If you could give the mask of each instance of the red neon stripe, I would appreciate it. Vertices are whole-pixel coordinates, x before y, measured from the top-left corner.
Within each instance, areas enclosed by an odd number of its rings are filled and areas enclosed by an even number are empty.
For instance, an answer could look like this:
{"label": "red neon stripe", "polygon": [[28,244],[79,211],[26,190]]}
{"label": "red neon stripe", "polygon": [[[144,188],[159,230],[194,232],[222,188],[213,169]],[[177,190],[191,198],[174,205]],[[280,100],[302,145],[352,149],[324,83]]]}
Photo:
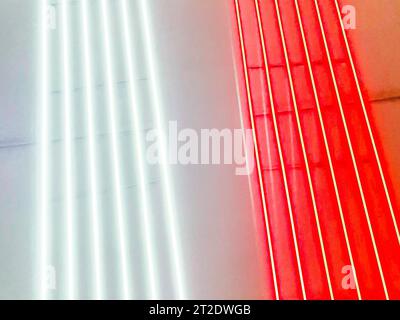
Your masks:
{"label": "red neon stripe", "polygon": [[[322,107],[322,117],[327,125],[326,127],[328,140],[332,150],[334,168],[342,201],[344,213],[348,227],[349,242],[353,251],[354,265],[359,279],[360,285],[366,283],[380,283],[378,272],[374,258],[374,253],[372,249],[372,244],[367,242],[368,228],[365,219],[362,218],[363,210],[361,199],[356,196],[359,192],[352,164],[350,153],[346,145],[347,144],[344,127],[341,121],[338,104],[337,103],[326,56],[320,52],[325,52],[322,36],[318,31],[320,28],[318,19],[313,1],[298,1],[304,16],[308,17],[303,22],[309,39],[313,35],[312,41],[309,41],[310,52],[314,54],[314,61],[312,61],[314,67],[316,84]],[[377,293],[382,291],[375,284],[374,289]],[[341,56],[336,57],[336,63],[341,63]],[[361,290],[362,296],[366,296],[364,290]],[[382,296],[376,295],[377,298]]]}
{"label": "red neon stripe", "polygon": [[272,242],[270,232],[268,212],[265,197],[263,176],[261,172],[261,167],[259,155],[259,145],[257,137],[255,133],[255,126],[253,112],[253,102],[250,89],[249,78],[247,67],[247,57],[243,39],[242,20],[238,2],[239,1],[235,0],[235,13],[237,20],[237,25],[240,42],[240,48],[242,59],[244,71],[246,87],[246,92],[248,108],[252,130],[253,130],[253,138],[255,149],[255,154],[257,169],[259,180],[259,185],[262,202],[262,207],[264,215],[264,220],[266,228],[267,237],[269,254],[270,258],[270,265],[273,281],[274,291],[275,297],[278,301],[279,297],[279,293],[276,276],[275,266],[274,255],[272,247]]}
{"label": "red neon stripe", "polygon": [[[380,156],[382,148],[373,134],[373,125],[368,118],[368,103],[364,100],[361,85],[346,36],[341,24],[337,0],[318,1],[308,0],[234,0],[238,25],[247,102],[255,140],[259,183],[264,212],[270,261],[273,265],[273,284],[276,298],[308,298],[371,299],[398,298],[400,294],[400,249],[397,222],[398,216],[397,203],[391,198],[392,188]],[[342,285],[342,268],[347,265],[354,267],[355,290],[346,290]]]}
{"label": "red neon stripe", "polygon": [[385,298],[389,298],[387,290],[386,282],[381,263],[380,255],[377,247],[374,230],[373,229],[370,216],[370,211],[367,202],[363,185],[359,171],[358,163],[356,157],[346,118],[344,111],[344,103],[351,103],[351,90],[347,85],[342,84],[341,88],[344,93],[345,98],[339,91],[340,90],[336,72],[335,72],[327,40],[325,28],[321,17],[320,8],[317,0],[314,0],[315,5],[320,25],[330,71],[332,76],[332,79],[342,121],[344,126],[346,138],[350,151],[351,158],[354,169],[359,190],[362,204],[366,219],[374,253],[379,271],[379,275],[382,282],[383,289],[385,294]]}
{"label": "red neon stripe", "polygon": [[305,288],[303,271],[298,242],[297,229],[294,214],[293,206],[294,200],[291,194],[289,187],[288,167],[291,163],[287,161],[288,155],[284,155],[283,150],[283,145],[291,144],[288,148],[284,148],[294,152],[289,157],[294,155],[295,151],[290,149],[290,147],[294,145],[291,139],[293,135],[290,136],[288,140],[285,140],[286,136],[283,135],[279,127],[285,126],[291,132],[295,129],[291,118],[284,119],[284,123],[278,124],[278,120],[275,96],[272,79],[269,62],[267,56],[266,40],[263,25],[263,21],[260,14],[260,9],[258,0],[254,0],[256,11],[261,43],[263,57],[265,77],[267,82],[268,92],[270,99],[270,110],[272,118],[273,128],[273,133],[275,136],[278,153],[279,162],[281,171],[287,206],[289,216],[290,228],[292,235],[300,285],[303,299],[307,299]]}
{"label": "red neon stripe", "polygon": [[383,149],[379,145],[375,138],[373,133],[373,129],[369,118],[361,87],[355,67],[352,55],[346,33],[344,27],[342,23],[339,5],[337,0],[335,0],[336,9],[341,26],[343,38],[347,52],[352,71],[354,78],[355,84],[357,88],[357,92],[359,96],[361,105],[368,130],[369,137],[370,137],[374,153],[377,163],[379,172],[382,182],[384,189],[385,194],[391,214],[395,230],[399,244],[400,244],[400,233],[397,221],[398,219],[396,216],[392,199],[390,189],[386,180],[384,169],[379,154],[378,149]]}
{"label": "red neon stripe", "polygon": [[[328,211],[323,220],[324,222],[329,221],[335,222],[340,221],[343,230],[344,242],[342,237],[338,236],[340,227],[333,228],[328,225],[325,228],[328,240],[328,252],[332,252],[332,256],[331,268],[333,276],[334,289],[336,294],[340,299],[351,298],[352,296],[347,296],[342,294],[343,290],[340,290],[341,281],[340,277],[341,271],[337,266],[346,265],[346,260],[343,248],[346,248],[349,259],[349,264],[353,266],[354,279],[357,293],[357,298],[361,300],[361,295],[358,284],[357,273],[354,267],[354,260],[349,240],[345,217],[343,212],[342,201],[340,198],[336,176],[332,160],[332,156],[327,137],[325,125],[322,115],[319,95],[316,86],[314,73],[307,41],[304,30],[302,15],[299,7],[298,0],[295,0],[296,13],[304,49],[304,53],[306,57],[310,83],[316,107],[323,140],[326,153],[326,160],[328,164],[329,170],[332,180],[332,184],[333,190],[326,186],[323,193],[323,199],[326,199],[322,206],[325,210],[333,207],[326,204],[330,203],[334,203],[336,199],[339,218],[335,213],[335,209],[327,210]],[[302,81],[298,86],[301,90],[306,82],[307,83],[307,77],[299,77]],[[327,176],[323,176],[317,180],[321,185],[329,180]],[[335,199],[329,199],[329,194],[335,194]],[[316,136],[318,132],[314,131],[312,136]],[[318,144],[310,147],[319,148]],[[332,246],[332,243],[337,244]],[[323,164],[326,162],[322,160]]]}
{"label": "red neon stripe", "polygon": [[[280,31],[282,40],[282,45],[284,53],[289,82],[291,91],[291,102],[293,103],[301,146],[305,167],[306,167],[307,179],[309,186],[312,203],[316,224],[317,231],[321,249],[322,257],[328,285],[330,298],[334,299],[330,273],[327,261],[325,246],[323,237],[321,229],[321,225],[319,215],[319,209],[317,208],[316,199],[312,178],[311,177],[310,166],[305,146],[303,129],[300,118],[299,111],[298,103],[296,95],[294,88],[292,72],[291,67],[289,60],[288,50],[285,37],[285,33],[284,29],[282,25],[282,16],[279,4],[277,0],[275,0],[275,5],[278,21]],[[293,21],[293,14],[288,21]],[[291,44],[290,40],[288,43]]]}
{"label": "red neon stripe", "polygon": [[389,297],[399,297],[400,284],[398,275],[400,271],[400,267],[398,237],[395,218],[392,204],[388,199],[387,186],[377,152],[377,146],[368,117],[365,104],[363,100],[360,87],[356,80],[357,76],[348,46],[343,35],[341,22],[338,18],[336,1],[332,1],[324,6],[323,11],[325,18],[333,21],[327,25],[332,29],[337,30],[338,38],[338,44],[344,48],[344,59],[346,67],[341,69],[336,68],[335,71],[341,84],[340,88],[342,93],[344,104],[344,111],[349,122],[349,131],[357,147],[360,178],[364,188],[365,197],[369,208],[371,227],[374,231],[376,245],[379,252],[382,271],[386,280],[386,285]]}
{"label": "red neon stripe", "polygon": [[[260,141],[260,154],[264,155],[261,160],[261,164],[264,171],[263,178],[268,199],[268,211],[270,212],[271,230],[276,230],[272,235],[272,241],[274,252],[279,254],[275,261],[277,273],[277,279],[280,291],[286,293],[283,298],[288,297],[298,298],[301,297],[301,290],[298,277],[296,273],[296,261],[290,227],[285,204],[285,197],[282,179],[279,171],[272,170],[278,164],[277,149],[274,134],[266,135],[273,129],[267,130],[265,128],[272,128],[272,120],[265,118],[260,118],[259,115],[267,113],[267,106],[254,99],[258,97],[253,94],[254,117],[257,140]],[[260,43],[247,36],[243,38],[243,43],[246,47],[245,57],[248,62],[250,82],[255,93],[257,84],[262,85],[262,81],[265,77],[262,68],[263,63]],[[247,6],[237,0],[237,10],[246,24],[242,25],[244,35],[257,34],[257,40],[259,38],[256,11],[254,6]],[[278,229],[283,231],[280,236],[276,232]],[[279,219],[280,215],[286,217],[285,219]],[[266,97],[266,95],[259,95],[259,97]]]}

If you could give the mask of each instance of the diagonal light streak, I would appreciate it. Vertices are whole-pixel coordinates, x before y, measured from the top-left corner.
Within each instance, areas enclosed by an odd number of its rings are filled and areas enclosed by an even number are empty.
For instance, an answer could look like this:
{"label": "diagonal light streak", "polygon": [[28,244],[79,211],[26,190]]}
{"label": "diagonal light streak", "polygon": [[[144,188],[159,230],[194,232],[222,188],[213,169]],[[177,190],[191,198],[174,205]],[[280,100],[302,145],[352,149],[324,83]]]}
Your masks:
{"label": "diagonal light streak", "polygon": [[263,211],[267,237],[267,244],[269,253],[272,272],[274,287],[275,296],[278,301],[279,299],[279,292],[275,267],[274,255],[272,245],[272,239],[270,229],[268,211],[265,196],[264,184],[261,166],[259,151],[258,141],[255,129],[255,122],[253,112],[253,106],[252,102],[248,71],[247,66],[247,61],[244,43],[240,9],[239,7],[238,0],[235,0],[235,12],[236,12],[239,35],[243,65],[245,76],[246,87],[247,101],[249,108],[250,118],[251,122],[253,139],[255,148],[255,153],[260,189]]}
{"label": "diagonal light streak", "polygon": [[299,135],[300,139],[301,147],[306,168],[306,172],[311,196],[313,209],[316,222],[319,239],[323,260],[329,291],[331,299],[334,300],[334,296],[332,286],[327,260],[324,242],[320,224],[319,213],[316,202],[314,188],[311,176],[309,164],[304,139],[303,130],[301,126],[297,100],[294,89],[293,79],[289,60],[288,53],[284,31],[283,29],[281,15],[278,0],[275,0],[275,6],[277,15],[280,34],[282,42],[283,49],[288,76],[290,87],[292,100],[294,105],[294,108]]}
{"label": "diagonal light streak", "polygon": [[365,104],[359,81],[355,67],[349,44],[346,33],[344,28],[339,6],[337,0],[334,0],[342,32],[343,37],[348,55],[352,71],[356,85],[363,112],[364,117],[367,125],[368,131],[369,136],[372,143],[374,153],[378,167],[381,180],[384,188],[385,194],[388,204],[393,222],[395,230],[399,244],[400,244],[400,234],[399,230],[398,225],[394,211],[387,184],[383,170],[377,147],[368,115]]}
{"label": "diagonal light streak", "polygon": [[94,286],[93,290],[95,299],[104,299],[104,276],[103,265],[104,261],[103,256],[103,247],[101,231],[100,214],[98,194],[99,194],[98,177],[99,172],[98,167],[98,152],[96,146],[95,115],[94,92],[93,93],[94,85],[92,74],[92,62],[93,54],[91,46],[91,40],[90,17],[89,4],[90,0],[81,0],[81,18],[83,29],[84,73],[85,87],[85,98],[87,125],[89,167],[90,199],[90,210],[93,264],[94,269],[93,276],[93,280]]}
{"label": "diagonal light streak", "polygon": [[266,51],[265,38],[260,11],[258,0],[254,0],[255,6],[256,6],[257,18],[259,30],[265,69],[265,74],[268,86],[268,91],[270,100],[272,119],[273,121],[275,134],[278,148],[278,152],[284,185],[285,192],[289,215],[295,251],[299,277],[301,286],[302,294],[305,301],[307,299],[304,282],[299,250],[298,245],[297,234],[293,214],[292,205],[290,197],[290,193],[288,185],[287,175],[283,157],[283,153],[281,143],[281,139],[280,134],[278,128],[277,117],[275,107],[275,103],[273,97],[273,93],[270,75],[269,70],[269,64]]}
{"label": "diagonal light streak", "polygon": [[49,150],[50,146],[49,127],[49,119],[50,115],[49,104],[49,74],[50,70],[49,63],[49,32],[47,12],[48,8],[48,0],[41,0],[39,5],[40,15],[40,82],[40,118],[39,122],[40,126],[39,141],[39,184],[40,182],[38,212],[39,210],[39,270],[38,274],[39,282],[38,293],[39,299],[48,299],[48,289],[47,276],[50,252],[49,211],[49,167],[50,159]]}
{"label": "diagonal light streak", "polygon": [[64,111],[63,115],[64,119],[64,144],[65,164],[64,177],[65,181],[66,219],[66,272],[67,294],[68,299],[76,299],[76,250],[75,237],[76,233],[75,226],[75,206],[74,183],[73,158],[73,128],[72,124],[73,112],[72,96],[71,63],[71,50],[70,27],[70,12],[69,8],[70,0],[63,0],[61,3],[62,56],[63,70],[63,105]]}
{"label": "diagonal light streak", "polygon": [[167,225],[170,247],[172,258],[174,281],[176,285],[176,294],[179,299],[183,299],[187,297],[184,272],[183,266],[182,251],[177,218],[177,211],[174,196],[172,181],[170,171],[168,167],[168,160],[167,143],[165,137],[166,131],[165,129],[161,93],[158,75],[158,70],[157,59],[155,56],[154,33],[153,35],[151,20],[149,12],[149,0],[139,0],[139,4],[141,17],[141,22],[144,38],[144,44],[149,75],[150,86],[152,102],[153,113],[156,119],[156,128],[158,133],[162,181],[164,196]]}
{"label": "diagonal light streak", "polygon": [[352,161],[356,176],[358,186],[367,222],[370,235],[372,242],[373,248],[379,271],[386,299],[389,299],[386,283],[384,275],[374,234],[371,222],[363,188],[357,164],[355,157],[354,151],[349,132],[346,119],[344,114],[341,96],[339,90],[337,82],[335,73],[333,67],[332,60],[327,41],[326,37],[325,28],[323,24],[318,1],[314,0],[316,10],[318,18],[325,49],[332,78],[337,99],[342,120],[344,125],[346,138],[349,146]]}
{"label": "diagonal light streak", "polygon": [[101,19],[104,49],[106,61],[105,66],[106,72],[107,107],[111,139],[113,175],[113,189],[116,200],[116,215],[121,273],[121,279],[122,295],[125,300],[131,297],[130,275],[128,263],[128,246],[125,215],[124,201],[123,201],[121,181],[122,174],[121,169],[121,158],[120,160],[121,151],[118,143],[117,118],[116,112],[117,108],[115,93],[115,88],[116,82],[114,76],[113,64],[114,60],[112,54],[112,41],[110,25],[110,11],[107,0],[101,0]]}
{"label": "diagonal light streak", "polygon": [[157,282],[156,260],[155,253],[154,238],[151,226],[152,226],[151,213],[149,207],[149,203],[148,188],[146,184],[147,179],[144,158],[144,148],[142,140],[143,136],[143,129],[140,122],[139,103],[137,87],[135,85],[135,67],[133,59],[134,55],[134,50],[132,42],[131,28],[127,0],[122,0],[120,8],[120,13],[122,16],[122,23],[125,57],[127,64],[129,82],[130,114],[134,128],[134,142],[136,149],[137,159],[137,163],[136,171],[139,177],[139,183],[141,199],[141,210],[145,238],[144,243],[146,254],[146,260],[148,284],[150,291],[150,299],[159,299],[159,290]]}
{"label": "diagonal light streak", "polygon": [[298,2],[298,0],[294,0],[296,9],[297,16],[300,28],[304,49],[306,57],[308,69],[310,74],[311,82],[313,90],[314,99],[316,103],[319,121],[321,126],[325,149],[327,154],[330,171],[331,174],[338,206],[347,249],[351,265],[352,265],[355,284],[359,301],[361,299],[361,295],[358,282],[357,274],[355,269],[353,256],[351,248],[346,224],[343,211],[342,204],[339,193],[338,188],[335,171],[334,170],[332,158],[328,143],[326,131],[324,122],[322,117],[321,106],[317,91],[314,74],[312,67],[311,60],[310,56],[303,26],[303,23]]}

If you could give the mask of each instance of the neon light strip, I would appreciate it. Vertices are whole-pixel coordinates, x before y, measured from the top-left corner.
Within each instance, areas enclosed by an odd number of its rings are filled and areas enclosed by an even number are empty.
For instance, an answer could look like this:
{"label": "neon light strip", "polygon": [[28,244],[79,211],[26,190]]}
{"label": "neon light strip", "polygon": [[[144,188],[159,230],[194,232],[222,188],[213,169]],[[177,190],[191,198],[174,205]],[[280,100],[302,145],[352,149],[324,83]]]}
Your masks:
{"label": "neon light strip", "polygon": [[74,227],[75,225],[75,205],[73,185],[74,185],[73,158],[73,143],[72,122],[73,112],[71,82],[71,76],[70,72],[71,68],[70,53],[71,48],[70,29],[69,21],[70,17],[69,10],[69,0],[63,0],[61,4],[62,52],[63,74],[63,89],[64,97],[63,101],[64,107],[64,136],[65,142],[64,146],[65,158],[65,173],[64,177],[65,181],[66,205],[66,246],[67,260],[66,269],[67,295],[68,299],[74,299],[76,296],[76,260]]}
{"label": "neon light strip", "polygon": [[40,119],[40,135],[39,139],[40,155],[39,159],[40,185],[40,189],[38,209],[39,213],[39,289],[39,298],[44,300],[48,298],[47,275],[47,270],[49,262],[50,254],[49,211],[49,165],[50,161],[49,148],[50,147],[49,140],[49,71],[49,32],[47,15],[48,5],[47,0],[41,0],[40,5],[40,19],[41,23],[40,28],[40,69],[41,67],[40,78],[41,89],[40,92],[40,108],[41,112]]}
{"label": "neon light strip", "polygon": [[144,43],[147,60],[147,65],[150,77],[149,76],[153,113],[156,119],[156,126],[158,133],[161,162],[161,170],[162,180],[165,198],[167,225],[172,258],[177,295],[178,299],[185,299],[187,296],[184,280],[182,254],[180,246],[178,222],[176,216],[176,207],[173,194],[172,182],[168,166],[168,162],[167,143],[165,139],[165,133],[167,132],[164,127],[164,119],[162,110],[161,95],[158,76],[157,72],[158,68],[155,53],[153,34],[151,27],[151,23],[148,0],[140,0],[139,3],[141,15],[141,22],[144,35]]}
{"label": "neon light strip", "polygon": [[348,55],[351,67],[356,85],[358,94],[361,104],[363,112],[364,117],[367,125],[369,136],[371,140],[375,157],[379,170],[380,175],[384,189],[386,198],[388,203],[397,237],[399,243],[400,245],[400,234],[392,203],[383,171],[381,162],[377,148],[369,118],[367,112],[359,81],[355,67],[346,33],[344,27],[343,22],[340,11],[339,5],[337,0],[334,0],[342,32],[343,37]]}
{"label": "neon light strip", "polygon": [[[243,111],[243,105],[241,99],[240,81],[238,76],[239,72],[237,67],[237,59],[235,53],[235,45],[231,36],[231,43],[232,57],[234,76],[236,92],[236,99],[238,106],[239,117],[240,121],[240,125],[242,129],[242,137],[244,145],[247,139],[246,132],[246,126],[245,115]],[[255,207],[254,189],[252,185],[252,174],[247,174],[249,189],[253,211],[254,211]],[[250,163],[253,151],[253,150],[248,151],[248,148],[245,148],[246,164],[246,168],[247,172],[251,172]],[[253,143],[255,143],[255,132],[250,119],[250,123],[252,131],[252,135]],[[260,181],[260,171],[258,166],[257,168],[257,172],[258,186],[262,180],[262,175]],[[237,20],[236,10],[235,8],[235,13],[236,17],[235,20]],[[254,152],[257,152],[258,157],[258,150],[255,149]],[[254,144],[255,147],[257,146]],[[264,213],[264,206],[263,211]],[[242,48],[239,49],[242,50]],[[264,202],[265,205],[265,199]]]}
{"label": "neon light strip", "polygon": [[259,7],[258,0],[254,0],[256,8],[261,43],[265,68],[266,78],[268,86],[268,91],[270,100],[271,110],[272,117],[274,125],[274,129],[277,142],[279,158],[281,167],[285,191],[291,225],[292,234],[293,238],[300,281],[303,297],[305,301],[307,298],[304,283],[299,251],[298,247],[296,231],[294,223],[294,219],[292,210],[292,206],[290,198],[290,194],[288,186],[285,164],[284,164],[282,148],[280,139],[280,135],[278,129],[277,119],[273,97],[273,93],[269,71],[269,65],[266,52],[265,39]]}
{"label": "neon light strip", "polygon": [[346,137],[348,142],[353,165],[355,172],[359,189],[369,230],[377,263],[386,299],[389,299],[389,297],[383,272],[374,234],[371,223],[365,197],[363,188],[361,182],[360,175],[358,169],[352,144],[347,124],[344,113],[343,108],[341,97],[339,91],[335,73],[332,64],[332,60],[327,42],[325,31],[322,20],[318,2],[317,0],[314,0],[316,10],[319,22],[323,40],[328,60],[330,70],[340,111],[341,117],[344,125]]}
{"label": "neon light strip", "polygon": [[331,153],[329,147],[325,126],[322,116],[321,107],[316,87],[314,74],[309,53],[308,46],[304,31],[302,19],[298,3],[298,0],[294,0],[296,8],[296,11],[301,33],[304,49],[307,61],[308,68],[310,75],[312,85],[313,93],[318,113],[319,121],[321,126],[324,143],[325,148],[328,159],[330,171],[331,174],[338,206],[342,225],[346,242],[347,250],[351,264],[353,268],[353,272],[358,298],[361,301],[361,295],[358,282],[357,274],[354,265],[354,261],[352,252],[348,236],[348,233],[344,216],[341,199],[340,198],[336,177],[333,166]]}
{"label": "neon light strip", "polygon": [[302,150],[304,160],[306,168],[307,177],[311,196],[313,209],[317,227],[319,239],[320,244],[322,253],[324,266],[327,279],[328,286],[331,299],[334,300],[334,297],[328,265],[326,255],[324,242],[320,225],[319,215],[317,207],[316,202],[313,183],[312,182],[309,164],[305,146],[303,132],[301,125],[297,102],[290,65],[286,43],[285,36],[282,24],[279,4],[277,0],[275,0],[275,5],[280,33],[286,65],[290,86],[292,100],[294,105],[294,109],[296,117],[297,126],[299,134]]}
{"label": "neon light strip", "polygon": [[265,196],[264,183],[262,174],[260,158],[259,153],[259,149],[257,136],[255,130],[255,124],[253,112],[253,106],[251,96],[251,91],[249,81],[249,77],[247,67],[247,61],[244,43],[240,9],[238,4],[238,0],[235,0],[235,10],[237,18],[241,50],[242,59],[244,68],[246,87],[247,98],[247,102],[249,107],[250,118],[255,149],[255,153],[260,189],[265,224],[268,243],[267,244],[269,252],[273,278],[275,295],[276,299],[279,300],[279,292],[275,267],[274,255],[272,247],[272,241],[269,223],[269,219]]}
{"label": "neon light strip", "polygon": [[103,256],[100,219],[99,201],[98,196],[99,191],[97,178],[98,172],[99,174],[97,159],[98,154],[96,146],[96,136],[94,119],[95,115],[94,94],[93,92],[94,84],[92,76],[92,61],[93,53],[91,49],[90,13],[89,8],[89,0],[83,0],[81,3],[81,18],[83,27],[84,57],[85,98],[87,123],[87,128],[89,151],[90,201],[90,212],[92,228],[92,246],[94,273],[93,272],[94,282],[94,297],[99,300],[104,298],[104,276],[103,265],[104,261]]}
{"label": "neon light strip", "polygon": [[141,197],[141,210],[145,237],[144,242],[146,253],[148,276],[148,283],[150,290],[150,299],[159,299],[159,290],[157,282],[157,278],[155,250],[153,240],[151,215],[149,207],[149,201],[148,192],[146,184],[146,173],[144,159],[143,161],[144,147],[142,141],[142,135],[143,129],[140,123],[140,118],[138,110],[138,94],[134,79],[135,69],[133,59],[133,55],[134,51],[131,39],[132,39],[131,30],[127,0],[123,0],[121,3],[120,12],[122,15],[124,48],[128,69],[130,100],[131,107],[130,109],[132,122],[134,126],[134,134],[137,157],[137,166],[136,171],[139,177],[139,181]]}
{"label": "neon light strip", "polygon": [[121,187],[121,170],[120,149],[118,145],[116,114],[117,108],[114,87],[116,84],[114,77],[113,62],[114,61],[111,50],[111,34],[109,16],[110,11],[107,4],[107,0],[101,0],[101,11],[102,29],[104,37],[104,49],[106,57],[106,70],[107,102],[109,122],[111,136],[112,152],[113,178],[113,187],[116,198],[116,215],[118,232],[119,250],[121,269],[121,282],[123,298],[128,300],[131,296],[130,280],[128,262],[128,244],[126,233],[125,211]]}

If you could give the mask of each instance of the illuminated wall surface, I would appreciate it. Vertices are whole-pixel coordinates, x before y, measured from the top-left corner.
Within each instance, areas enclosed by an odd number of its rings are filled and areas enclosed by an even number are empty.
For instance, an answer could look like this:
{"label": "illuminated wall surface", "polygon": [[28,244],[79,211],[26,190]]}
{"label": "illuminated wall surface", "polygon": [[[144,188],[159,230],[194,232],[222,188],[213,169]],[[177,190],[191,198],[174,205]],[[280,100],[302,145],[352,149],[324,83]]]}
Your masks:
{"label": "illuminated wall surface", "polygon": [[[393,196],[379,154],[381,148],[375,137],[347,38],[341,23],[341,9],[337,1],[234,1],[244,72],[244,78],[250,120],[255,132],[259,185],[268,241],[271,297],[294,298],[387,298],[399,296],[399,262],[397,254],[400,240]],[[356,291],[343,290],[343,269],[346,265],[352,268]]]}
{"label": "illuminated wall surface", "polygon": [[[59,299],[211,298],[304,299],[400,299],[399,168],[398,96],[400,96],[398,46],[400,4],[394,0],[349,0],[357,8],[357,30],[342,30],[340,9],[344,3],[333,0],[3,0],[0,4],[0,84],[0,298]],[[167,162],[170,151],[168,121],[177,121],[178,128],[251,129],[255,170],[248,176],[236,175],[236,165],[172,165]],[[146,157],[148,143],[144,137],[153,129],[158,129],[161,164],[151,165]]]}

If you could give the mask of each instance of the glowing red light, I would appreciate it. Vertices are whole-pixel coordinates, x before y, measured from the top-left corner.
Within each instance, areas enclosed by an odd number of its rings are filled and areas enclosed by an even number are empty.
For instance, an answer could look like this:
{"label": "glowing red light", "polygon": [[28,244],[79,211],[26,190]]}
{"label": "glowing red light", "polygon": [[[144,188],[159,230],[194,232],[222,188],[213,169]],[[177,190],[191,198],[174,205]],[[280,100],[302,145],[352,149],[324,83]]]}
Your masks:
{"label": "glowing red light", "polygon": [[254,134],[258,178],[268,246],[266,263],[270,272],[268,297],[278,299],[400,299],[400,240],[398,228],[398,206],[392,195],[391,184],[381,157],[381,147],[374,135],[373,124],[368,117],[369,107],[350,49],[350,45],[341,24],[340,8],[337,0],[232,0],[237,41],[237,50],[241,63],[239,70],[243,87],[242,97]]}

